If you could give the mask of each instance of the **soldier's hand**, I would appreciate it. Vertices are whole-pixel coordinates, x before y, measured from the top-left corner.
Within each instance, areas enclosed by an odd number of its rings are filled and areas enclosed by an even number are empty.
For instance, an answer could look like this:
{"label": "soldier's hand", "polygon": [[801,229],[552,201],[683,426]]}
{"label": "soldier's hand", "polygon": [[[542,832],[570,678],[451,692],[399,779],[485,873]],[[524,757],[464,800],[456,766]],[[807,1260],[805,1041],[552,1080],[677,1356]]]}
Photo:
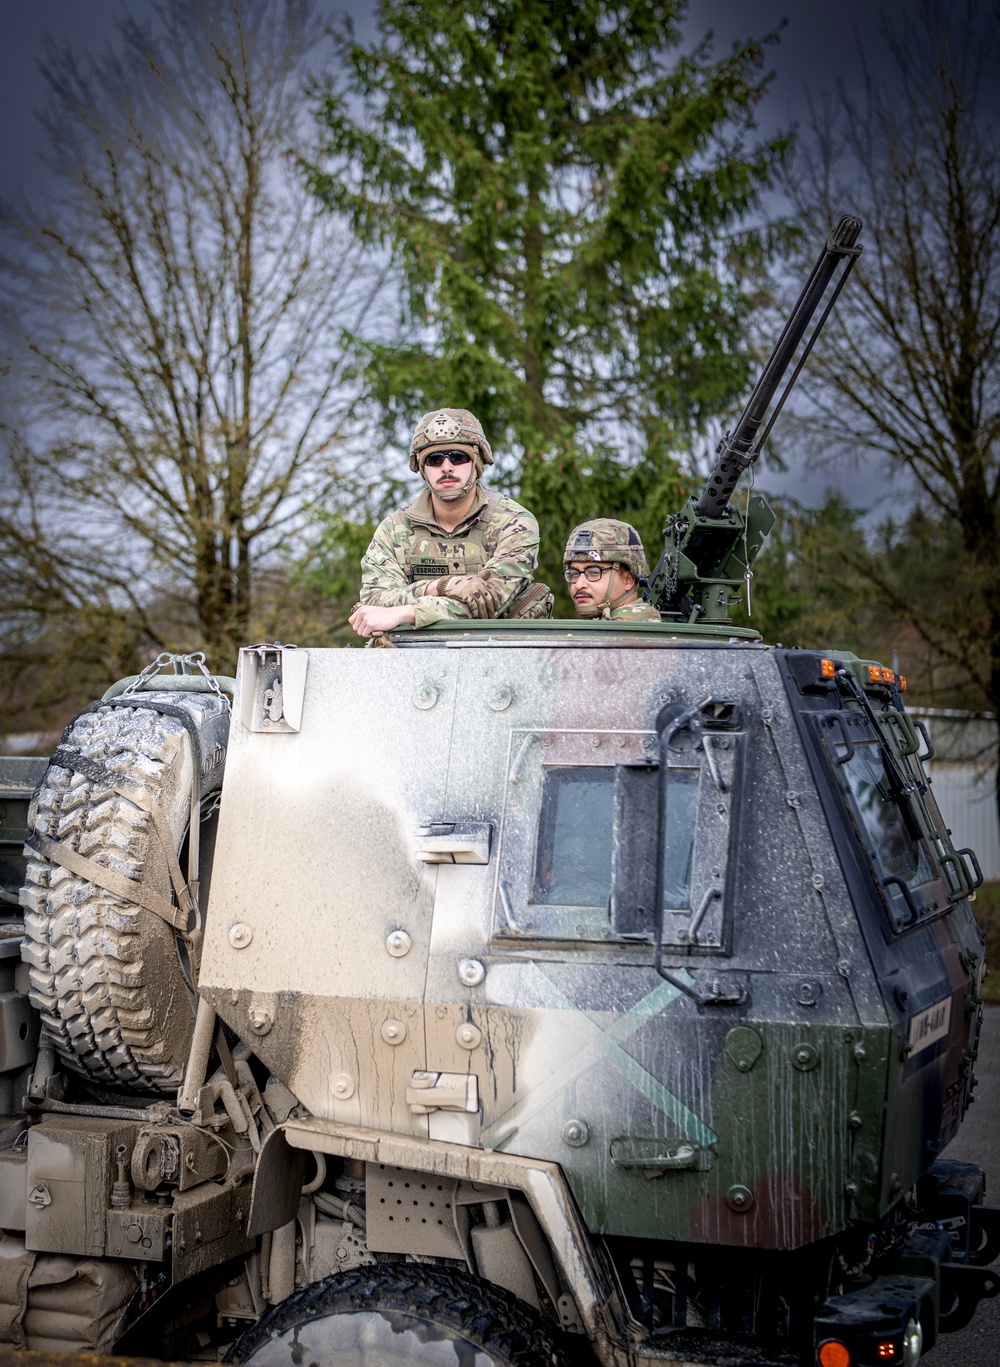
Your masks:
{"label": "soldier's hand", "polygon": [[502,601],[502,592],[498,584],[489,578],[477,575],[452,576],[445,580],[438,582],[438,594],[463,604],[473,618],[483,619],[495,617]]}
{"label": "soldier's hand", "polygon": [[415,618],[415,611],[412,604],[393,607],[367,606],[358,604],[354,609],[349,619],[350,624],[359,635],[365,638],[371,637],[373,633],[391,630],[406,623],[413,625]]}

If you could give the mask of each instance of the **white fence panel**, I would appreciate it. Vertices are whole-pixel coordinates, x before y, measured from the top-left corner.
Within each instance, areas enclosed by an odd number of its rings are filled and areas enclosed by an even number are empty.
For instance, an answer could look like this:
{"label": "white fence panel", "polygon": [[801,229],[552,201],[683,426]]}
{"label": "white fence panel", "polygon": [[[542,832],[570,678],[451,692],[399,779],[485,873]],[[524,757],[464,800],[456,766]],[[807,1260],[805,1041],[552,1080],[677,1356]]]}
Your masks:
{"label": "white fence panel", "polygon": [[929,767],[932,779],[932,789],[946,823],[951,828],[953,841],[957,848],[971,847],[977,855],[985,878],[990,881],[1000,881],[1000,821],[997,813],[995,793],[995,773],[983,773],[971,765],[932,762]]}
{"label": "white fence panel", "polygon": [[997,769],[997,729],[993,713],[915,707],[910,709],[912,715],[922,720],[930,735],[936,753],[926,766],[931,779],[933,791],[956,848],[970,847],[975,851],[987,881],[1000,881],[1000,831],[995,792]]}

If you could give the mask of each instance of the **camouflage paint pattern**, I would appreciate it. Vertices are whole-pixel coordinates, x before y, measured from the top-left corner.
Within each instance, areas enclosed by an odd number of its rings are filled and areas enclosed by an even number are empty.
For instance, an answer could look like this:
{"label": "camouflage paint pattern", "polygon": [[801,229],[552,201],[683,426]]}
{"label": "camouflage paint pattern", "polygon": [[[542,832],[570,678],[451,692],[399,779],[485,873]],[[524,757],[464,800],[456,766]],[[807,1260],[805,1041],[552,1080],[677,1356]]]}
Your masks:
{"label": "camouflage paint pattern", "polygon": [[[967,903],[895,940],[879,928],[873,887],[864,907],[832,834],[840,818],[824,800],[772,649],[733,637],[684,639],[676,627],[485,623],[396,639],[405,648],[384,652],[310,651],[300,732],[252,734],[234,716],[201,978],[202,992],[332,1135],[340,1124],[559,1165],[591,1232],[762,1248],[796,1248],[878,1215],[926,1168],[926,1144],[946,1142],[958,1123],[981,954]],[[690,746],[681,755],[697,787],[690,907],[674,914],[664,963],[687,982],[737,984],[745,1000],[701,1007],[653,970],[650,944],[617,936],[601,908],[559,908],[553,920],[530,900],[543,781],[552,768],[641,766],[656,754],[655,717],[666,703],[711,697],[739,705],[739,730],[712,743],[713,761]],[[458,821],[491,827],[488,863],[423,864],[415,856],[421,826]],[[405,1094],[416,1070],[476,1076],[480,1110],[413,1112]],[[950,1026],[931,1049],[906,1048],[924,1003],[949,1003]],[[921,981],[913,1007],[893,998],[889,983],[905,970]],[[677,930],[715,887],[697,945]],[[252,931],[246,947],[236,949],[231,932],[238,922]],[[407,937],[402,955],[388,947],[396,931]]]}
{"label": "camouflage paint pattern", "polygon": [[[429,489],[424,491],[409,505],[393,513],[381,522],[362,560],[361,603],[386,607],[414,603],[417,629],[445,620],[469,618],[468,608],[454,600],[423,595],[426,583],[444,575],[487,572],[501,586],[502,600],[498,613],[501,617],[513,598],[528,584],[537,566],[539,539],[536,518],[505,494],[490,495],[479,485],[475,504],[469,514],[453,531],[447,531],[434,519]],[[425,574],[413,582],[414,565]],[[483,521],[492,496],[493,512]]]}

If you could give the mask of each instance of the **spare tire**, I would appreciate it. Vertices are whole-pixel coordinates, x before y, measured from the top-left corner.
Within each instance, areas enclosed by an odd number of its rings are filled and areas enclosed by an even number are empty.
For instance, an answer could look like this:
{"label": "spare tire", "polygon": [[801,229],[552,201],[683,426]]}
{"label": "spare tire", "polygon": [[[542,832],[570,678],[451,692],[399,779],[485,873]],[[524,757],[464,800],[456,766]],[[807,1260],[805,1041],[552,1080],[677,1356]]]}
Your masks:
{"label": "spare tire", "polygon": [[[203,801],[221,787],[229,722],[229,705],[215,692],[160,692],[130,694],[92,705],[69,724],[29,807],[28,873],[21,897],[26,919],[22,958],[29,964],[30,998],[41,1014],[43,1029],[66,1066],[97,1081],[168,1094],[180,1086],[193,1030],[195,999],[184,938],[168,921],[131,897],[123,878],[139,886],[154,904],[176,906],[167,855],[150,811],[157,806],[178,854],[186,842],[193,784],[201,797],[203,821],[215,804]],[[116,890],[100,885],[103,869]],[[85,877],[88,860],[95,880]]]}

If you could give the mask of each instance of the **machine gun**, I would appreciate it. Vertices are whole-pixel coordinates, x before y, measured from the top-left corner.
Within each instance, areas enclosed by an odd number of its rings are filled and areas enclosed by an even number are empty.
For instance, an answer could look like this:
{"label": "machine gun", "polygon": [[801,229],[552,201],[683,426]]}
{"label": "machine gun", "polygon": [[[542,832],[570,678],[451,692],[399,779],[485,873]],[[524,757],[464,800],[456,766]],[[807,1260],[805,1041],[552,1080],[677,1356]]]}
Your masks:
{"label": "machine gun", "polygon": [[[856,243],[862,227],[860,219],[843,215],[831,234],[803,289],[754,390],[736,425],[718,442],[716,466],[700,496],[692,496],[664,529],[665,547],[644,590],[644,598],[666,616],[691,622],[727,623],[730,604],[739,600],[735,591],[752,578],[750,568],[775,520],[773,511],[761,495],[749,497],[745,513],[729,502],[742,473],[754,464],[862,248]],[[761,430],[769,407],[833,279],[837,282],[824,310],[802,350],[799,360],[765,427]]]}

